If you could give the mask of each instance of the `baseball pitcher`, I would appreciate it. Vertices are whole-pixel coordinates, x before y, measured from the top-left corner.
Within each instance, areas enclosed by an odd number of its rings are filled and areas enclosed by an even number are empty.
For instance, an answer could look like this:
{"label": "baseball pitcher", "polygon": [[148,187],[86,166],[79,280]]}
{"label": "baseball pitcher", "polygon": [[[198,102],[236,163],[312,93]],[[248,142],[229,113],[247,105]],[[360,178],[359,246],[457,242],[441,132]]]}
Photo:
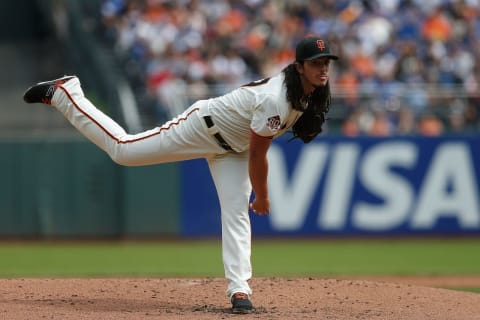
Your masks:
{"label": "baseball pitcher", "polygon": [[[159,127],[136,134],[129,134],[113,120],[99,110],[84,96],[79,79],[75,76],[67,76],[51,81],[41,82],[29,88],[24,95],[26,103],[41,103],[53,106],[59,111],[86,137],[109,155],[114,162],[127,166],[140,166],[200,158],[206,158],[217,192],[221,209],[222,239],[222,253],[225,275],[228,282],[226,293],[230,299],[233,313],[251,313],[254,309],[250,299],[252,291],[247,281],[252,277],[251,257],[251,233],[249,209],[259,215],[269,214],[270,206],[267,184],[268,164],[266,154],[273,139],[289,130],[293,132],[293,138],[298,138],[307,143],[320,134],[331,99],[328,77],[330,60],[338,60],[337,56],[331,53],[327,42],[316,36],[310,34],[296,45],[296,59],[275,76],[252,82],[219,97],[197,101],[181,114]],[[254,201],[248,203],[253,190]]]}

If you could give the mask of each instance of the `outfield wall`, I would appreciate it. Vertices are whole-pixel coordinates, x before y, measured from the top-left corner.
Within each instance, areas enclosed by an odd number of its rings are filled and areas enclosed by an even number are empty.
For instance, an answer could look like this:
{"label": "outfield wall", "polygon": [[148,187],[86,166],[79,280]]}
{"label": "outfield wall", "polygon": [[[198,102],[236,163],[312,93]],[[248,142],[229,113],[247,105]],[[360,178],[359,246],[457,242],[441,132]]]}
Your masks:
{"label": "outfield wall", "polygon": [[[383,139],[367,138],[351,139],[326,136],[306,145],[298,141],[275,140],[269,152],[269,182],[272,213],[266,217],[251,215],[254,235],[322,235],[425,234],[480,235],[480,136],[425,138],[420,137]],[[207,236],[220,236],[220,211],[215,189],[205,160],[186,161],[181,163],[129,168],[118,166],[103,152],[85,139],[76,141],[28,140],[0,141],[2,152],[0,160],[0,237],[150,237],[178,235],[184,237]]]}
{"label": "outfield wall", "polygon": [[0,160],[0,236],[5,237],[63,238],[68,237],[124,237],[171,235],[178,234],[179,226],[178,211],[179,202],[178,164],[169,164],[146,167],[127,168],[116,165],[106,154],[91,143],[83,139],[76,141],[16,139],[0,142],[2,153]]}
{"label": "outfield wall", "polygon": [[[252,216],[252,227],[255,235],[357,235],[392,234],[480,234],[480,137],[476,136],[428,138],[422,137],[380,139],[376,138],[353,139],[334,137],[323,137],[307,145],[297,141],[288,142],[284,139],[274,142],[269,152],[269,192],[271,203],[271,214],[267,217]],[[184,200],[181,226],[183,235],[216,235],[220,233],[219,209],[213,184],[203,160],[182,163]]]}

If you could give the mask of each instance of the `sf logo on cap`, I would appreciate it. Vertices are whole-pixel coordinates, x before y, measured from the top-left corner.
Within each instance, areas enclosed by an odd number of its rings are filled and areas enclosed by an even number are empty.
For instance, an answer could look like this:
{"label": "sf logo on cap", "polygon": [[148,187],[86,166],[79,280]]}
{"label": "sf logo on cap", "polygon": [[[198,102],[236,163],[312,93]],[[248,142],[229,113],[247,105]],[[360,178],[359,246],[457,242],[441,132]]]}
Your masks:
{"label": "sf logo on cap", "polygon": [[319,49],[322,51],[325,49],[325,45],[323,40],[317,40],[316,42]]}

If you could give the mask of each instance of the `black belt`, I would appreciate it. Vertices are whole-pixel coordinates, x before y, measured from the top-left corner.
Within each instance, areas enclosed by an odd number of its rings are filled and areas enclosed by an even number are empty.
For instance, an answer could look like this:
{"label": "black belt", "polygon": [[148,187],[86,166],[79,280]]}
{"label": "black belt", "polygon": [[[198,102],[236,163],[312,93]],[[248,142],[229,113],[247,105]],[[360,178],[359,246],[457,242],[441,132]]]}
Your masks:
{"label": "black belt", "polygon": [[[231,151],[235,152],[231,147],[220,134],[218,132],[213,135],[215,139],[216,139],[218,143],[224,150]],[[214,124],[211,118],[211,116],[204,116],[203,118],[207,126],[207,128],[210,128],[214,126]]]}

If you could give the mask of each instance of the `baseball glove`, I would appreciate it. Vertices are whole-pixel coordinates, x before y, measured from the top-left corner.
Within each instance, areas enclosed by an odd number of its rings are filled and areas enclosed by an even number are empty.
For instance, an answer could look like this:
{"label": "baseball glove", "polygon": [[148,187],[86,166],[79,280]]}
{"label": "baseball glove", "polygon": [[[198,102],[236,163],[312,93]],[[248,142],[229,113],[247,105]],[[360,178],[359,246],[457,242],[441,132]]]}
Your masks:
{"label": "baseball glove", "polygon": [[307,108],[295,123],[292,128],[293,134],[293,139],[297,138],[301,139],[304,143],[308,143],[312,141],[318,134],[322,132],[322,126],[325,121],[325,114],[318,105],[308,104]]}

